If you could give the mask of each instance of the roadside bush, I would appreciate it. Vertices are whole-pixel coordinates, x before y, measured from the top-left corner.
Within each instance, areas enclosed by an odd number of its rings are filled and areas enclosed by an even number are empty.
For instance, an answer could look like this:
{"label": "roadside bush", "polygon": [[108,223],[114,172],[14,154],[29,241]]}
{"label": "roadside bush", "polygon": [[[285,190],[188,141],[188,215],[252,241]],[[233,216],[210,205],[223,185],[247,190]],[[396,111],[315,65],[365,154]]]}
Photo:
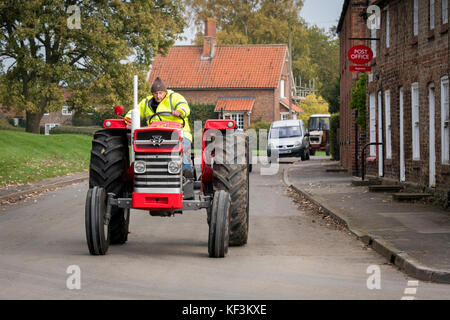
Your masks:
{"label": "roadside bush", "polygon": [[260,145],[259,129],[260,130],[266,130],[267,134],[267,138],[268,136],[271,123],[269,122],[261,121],[257,121],[255,122],[247,128],[247,130],[252,129],[256,131],[257,145],[257,149],[260,150],[266,150],[267,145],[266,147],[267,140],[264,144],[265,145]]}
{"label": "roadside bush", "polygon": [[339,139],[338,134],[340,122],[340,117],[339,113],[335,113],[331,115],[330,120],[330,152],[334,160],[338,160],[340,159],[339,148]]}
{"label": "roadside bush", "polygon": [[80,134],[92,136],[97,131],[102,129],[102,127],[98,126],[83,127],[69,126],[59,126],[55,127],[50,130],[50,134]]}

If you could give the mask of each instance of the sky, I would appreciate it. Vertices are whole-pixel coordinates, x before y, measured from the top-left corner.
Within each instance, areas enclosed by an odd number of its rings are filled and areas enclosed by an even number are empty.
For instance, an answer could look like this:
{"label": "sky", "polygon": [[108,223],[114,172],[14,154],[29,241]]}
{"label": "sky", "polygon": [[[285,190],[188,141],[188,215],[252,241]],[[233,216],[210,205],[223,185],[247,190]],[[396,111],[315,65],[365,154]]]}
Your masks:
{"label": "sky", "polygon": [[[344,0],[304,0],[304,5],[300,13],[301,16],[311,25],[316,25],[328,31],[329,28],[337,24],[340,16]],[[182,41],[178,41],[174,44],[179,45],[187,45],[191,44],[191,40],[195,37],[195,29],[189,29],[185,31],[184,36],[189,39]]]}

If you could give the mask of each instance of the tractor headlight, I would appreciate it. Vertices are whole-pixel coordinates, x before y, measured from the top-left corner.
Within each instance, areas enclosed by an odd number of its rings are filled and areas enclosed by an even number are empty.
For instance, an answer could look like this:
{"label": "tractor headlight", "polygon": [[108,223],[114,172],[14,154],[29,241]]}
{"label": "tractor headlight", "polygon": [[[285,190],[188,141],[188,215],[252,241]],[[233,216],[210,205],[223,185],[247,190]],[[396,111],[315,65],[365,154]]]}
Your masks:
{"label": "tractor headlight", "polygon": [[146,172],[146,165],[144,161],[135,161],[134,166],[134,172],[138,174],[141,174]]}
{"label": "tractor headlight", "polygon": [[176,174],[180,173],[181,169],[181,162],[177,161],[170,161],[168,164],[168,172],[171,174]]}

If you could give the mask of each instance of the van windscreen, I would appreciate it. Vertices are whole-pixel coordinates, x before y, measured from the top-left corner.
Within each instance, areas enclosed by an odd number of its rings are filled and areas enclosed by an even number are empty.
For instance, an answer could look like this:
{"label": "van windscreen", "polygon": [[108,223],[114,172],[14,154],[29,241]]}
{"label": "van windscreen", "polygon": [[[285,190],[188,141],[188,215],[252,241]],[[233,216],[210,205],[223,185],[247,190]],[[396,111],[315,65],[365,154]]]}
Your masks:
{"label": "van windscreen", "polygon": [[272,128],[270,134],[270,138],[282,138],[297,137],[302,135],[301,127],[297,126],[290,126],[288,127],[280,127]]}

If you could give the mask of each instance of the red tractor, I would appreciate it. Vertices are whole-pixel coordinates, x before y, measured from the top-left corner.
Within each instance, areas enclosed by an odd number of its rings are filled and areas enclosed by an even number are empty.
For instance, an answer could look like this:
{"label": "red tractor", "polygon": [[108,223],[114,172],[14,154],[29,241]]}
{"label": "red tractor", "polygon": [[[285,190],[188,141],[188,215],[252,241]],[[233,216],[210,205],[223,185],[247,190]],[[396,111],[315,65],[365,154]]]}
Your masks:
{"label": "red tractor", "polygon": [[[163,121],[153,121],[149,127],[140,128],[136,123],[140,123],[139,112],[137,118],[133,118],[130,138],[124,119],[112,119],[103,121],[104,129],[96,132],[93,137],[89,173],[89,188],[86,199],[85,214],[86,236],[90,254],[95,255],[105,255],[110,244],[124,244],[128,239],[130,215],[130,209],[137,209],[149,212],[151,216],[172,216],[190,210],[207,209],[207,220],[209,227],[208,252],[210,257],[223,257],[227,254],[229,245],[241,246],[247,243],[249,220],[249,168],[248,137],[240,132],[235,132],[235,122],[231,120],[208,120],[203,129],[201,174],[199,179],[194,169],[194,179],[184,179],[182,172],[184,151],[182,126],[179,122]],[[116,107],[116,113],[120,116],[123,112],[120,107]],[[167,114],[156,113],[152,117],[159,117]],[[135,110],[137,111],[137,97],[135,93]],[[130,160],[129,142],[131,142],[131,158]],[[240,152],[235,149],[244,146]]]}

